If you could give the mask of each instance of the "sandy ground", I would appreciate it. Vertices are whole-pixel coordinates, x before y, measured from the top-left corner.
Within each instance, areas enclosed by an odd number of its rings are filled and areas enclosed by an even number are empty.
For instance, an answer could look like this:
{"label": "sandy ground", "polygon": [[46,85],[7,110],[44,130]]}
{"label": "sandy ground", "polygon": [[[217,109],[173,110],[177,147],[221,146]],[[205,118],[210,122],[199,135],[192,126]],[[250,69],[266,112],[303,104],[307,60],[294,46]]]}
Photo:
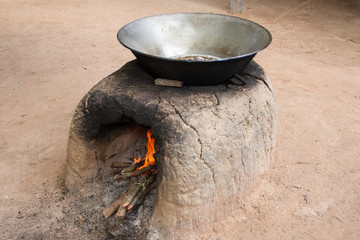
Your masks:
{"label": "sandy ground", "polygon": [[[273,35],[273,42],[267,49],[256,56],[255,60],[265,68],[274,85],[279,111],[277,145],[270,173],[244,202],[243,207],[225,219],[219,219],[214,229],[205,239],[360,239],[360,65],[360,2],[355,0],[245,0],[247,8],[240,16],[258,22],[270,30]],[[108,75],[133,58],[130,52],[117,42],[116,33],[121,26],[140,17],[163,13],[187,11],[226,13],[226,0],[167,0],[98,1],[72,0],[58,1],[42,0],[24,1],[0,0],[0,7],[0,219],[0,239],[44,239],[71,238],[63,232],[71,231],[72,239],[80,239],[82,229],[56,226],[66,212],[63,208],[66,197],[63,183],[65,172],[66,146],[69,126],[75,107],[85,93],[102,78]]]}

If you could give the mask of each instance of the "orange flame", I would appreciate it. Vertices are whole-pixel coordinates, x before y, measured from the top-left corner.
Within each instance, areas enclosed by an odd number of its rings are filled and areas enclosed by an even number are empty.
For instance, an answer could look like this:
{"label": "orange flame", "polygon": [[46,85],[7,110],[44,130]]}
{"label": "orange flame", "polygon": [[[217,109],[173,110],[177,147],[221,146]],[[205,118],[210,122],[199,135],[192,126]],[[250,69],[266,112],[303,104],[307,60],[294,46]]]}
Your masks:
{"label": "orange flame", "polygon": [[[154,165],[156,164],[153,155],[156,151],[155,150],[155,139],[152,135],[152,133],[150,129],[147,132],[148,143],[147,144],[147,151],[144,164],[136,170],[138,170],[146,167],[149,165]],[[137,158],[134,158],[134,164],[135,164],[141,161],[141,160],[140,156],[137,160]]]}

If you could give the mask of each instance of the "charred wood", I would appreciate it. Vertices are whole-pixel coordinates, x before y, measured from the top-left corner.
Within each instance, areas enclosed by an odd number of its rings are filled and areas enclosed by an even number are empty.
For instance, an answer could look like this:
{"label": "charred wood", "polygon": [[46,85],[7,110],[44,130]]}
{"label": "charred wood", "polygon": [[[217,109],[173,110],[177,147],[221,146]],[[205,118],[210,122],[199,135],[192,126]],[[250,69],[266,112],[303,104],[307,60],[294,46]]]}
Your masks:
{"label": "charred wood", "polygon": [[111,166],[111,168],[126,168],[132,165],[130,164],[132,163],[122,162],[114,162]]}
{"label": "charred wood", "polygon": [[148,166],[141,169],[130,172],[123,173],[115,175],[114,178],[115,181],[123,180],[129,178],[136,176],[138,176],[144,174],[149,171],[153,169],[155,167],[151,165]]}

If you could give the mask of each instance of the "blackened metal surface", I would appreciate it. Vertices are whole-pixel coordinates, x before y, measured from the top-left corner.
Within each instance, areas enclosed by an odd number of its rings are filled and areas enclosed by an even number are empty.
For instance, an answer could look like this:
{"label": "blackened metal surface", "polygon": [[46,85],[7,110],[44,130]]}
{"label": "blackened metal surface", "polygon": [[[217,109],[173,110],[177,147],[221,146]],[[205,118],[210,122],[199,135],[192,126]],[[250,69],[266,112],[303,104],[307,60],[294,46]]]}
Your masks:
{"label": "blackened metal surface", "polygon": [[177,61],[177,62],[159,58],[154,58],[150,56],[139,53],[133,53],[136,57],[145,68],[150,73],[155,77],[161,77],[169,79],[179,80],[183,81],[185,85],[217,85],[224,82],[236,73],[241,73],[242,71],[255,55],[256,54],[237,59],[233,59],[226,61],[211,61],[207,62],[201,61]]}

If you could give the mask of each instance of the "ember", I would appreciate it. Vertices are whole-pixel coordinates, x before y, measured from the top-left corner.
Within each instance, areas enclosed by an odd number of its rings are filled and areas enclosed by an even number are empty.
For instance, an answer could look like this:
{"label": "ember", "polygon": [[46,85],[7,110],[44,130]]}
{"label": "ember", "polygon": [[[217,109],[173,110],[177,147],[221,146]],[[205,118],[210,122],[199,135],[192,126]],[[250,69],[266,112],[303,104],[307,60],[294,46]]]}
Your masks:
{"label": "ember", "polygon": [[147,134],[148,141],[147,146],[147,151],[145,159],[137,158],[134,157],[134,162],[130,165],[131,164],[121,162],[112,164],[113,172],[115,174],[114,179],[116,181],[122,180],[129,179],[129,188],[122,193],[119,199],[114,202],[106,209],[103,212],[104,217],[107,218],[116,212],[116,217],[124,218],[126,214],[126,211],[131,209],[134,207],[138,200],[144,197],[151,191],[156,187],[156,179],[155,158],[152,156],[155,152],[155,139],[152,135],[152,131],[148,129]]}

